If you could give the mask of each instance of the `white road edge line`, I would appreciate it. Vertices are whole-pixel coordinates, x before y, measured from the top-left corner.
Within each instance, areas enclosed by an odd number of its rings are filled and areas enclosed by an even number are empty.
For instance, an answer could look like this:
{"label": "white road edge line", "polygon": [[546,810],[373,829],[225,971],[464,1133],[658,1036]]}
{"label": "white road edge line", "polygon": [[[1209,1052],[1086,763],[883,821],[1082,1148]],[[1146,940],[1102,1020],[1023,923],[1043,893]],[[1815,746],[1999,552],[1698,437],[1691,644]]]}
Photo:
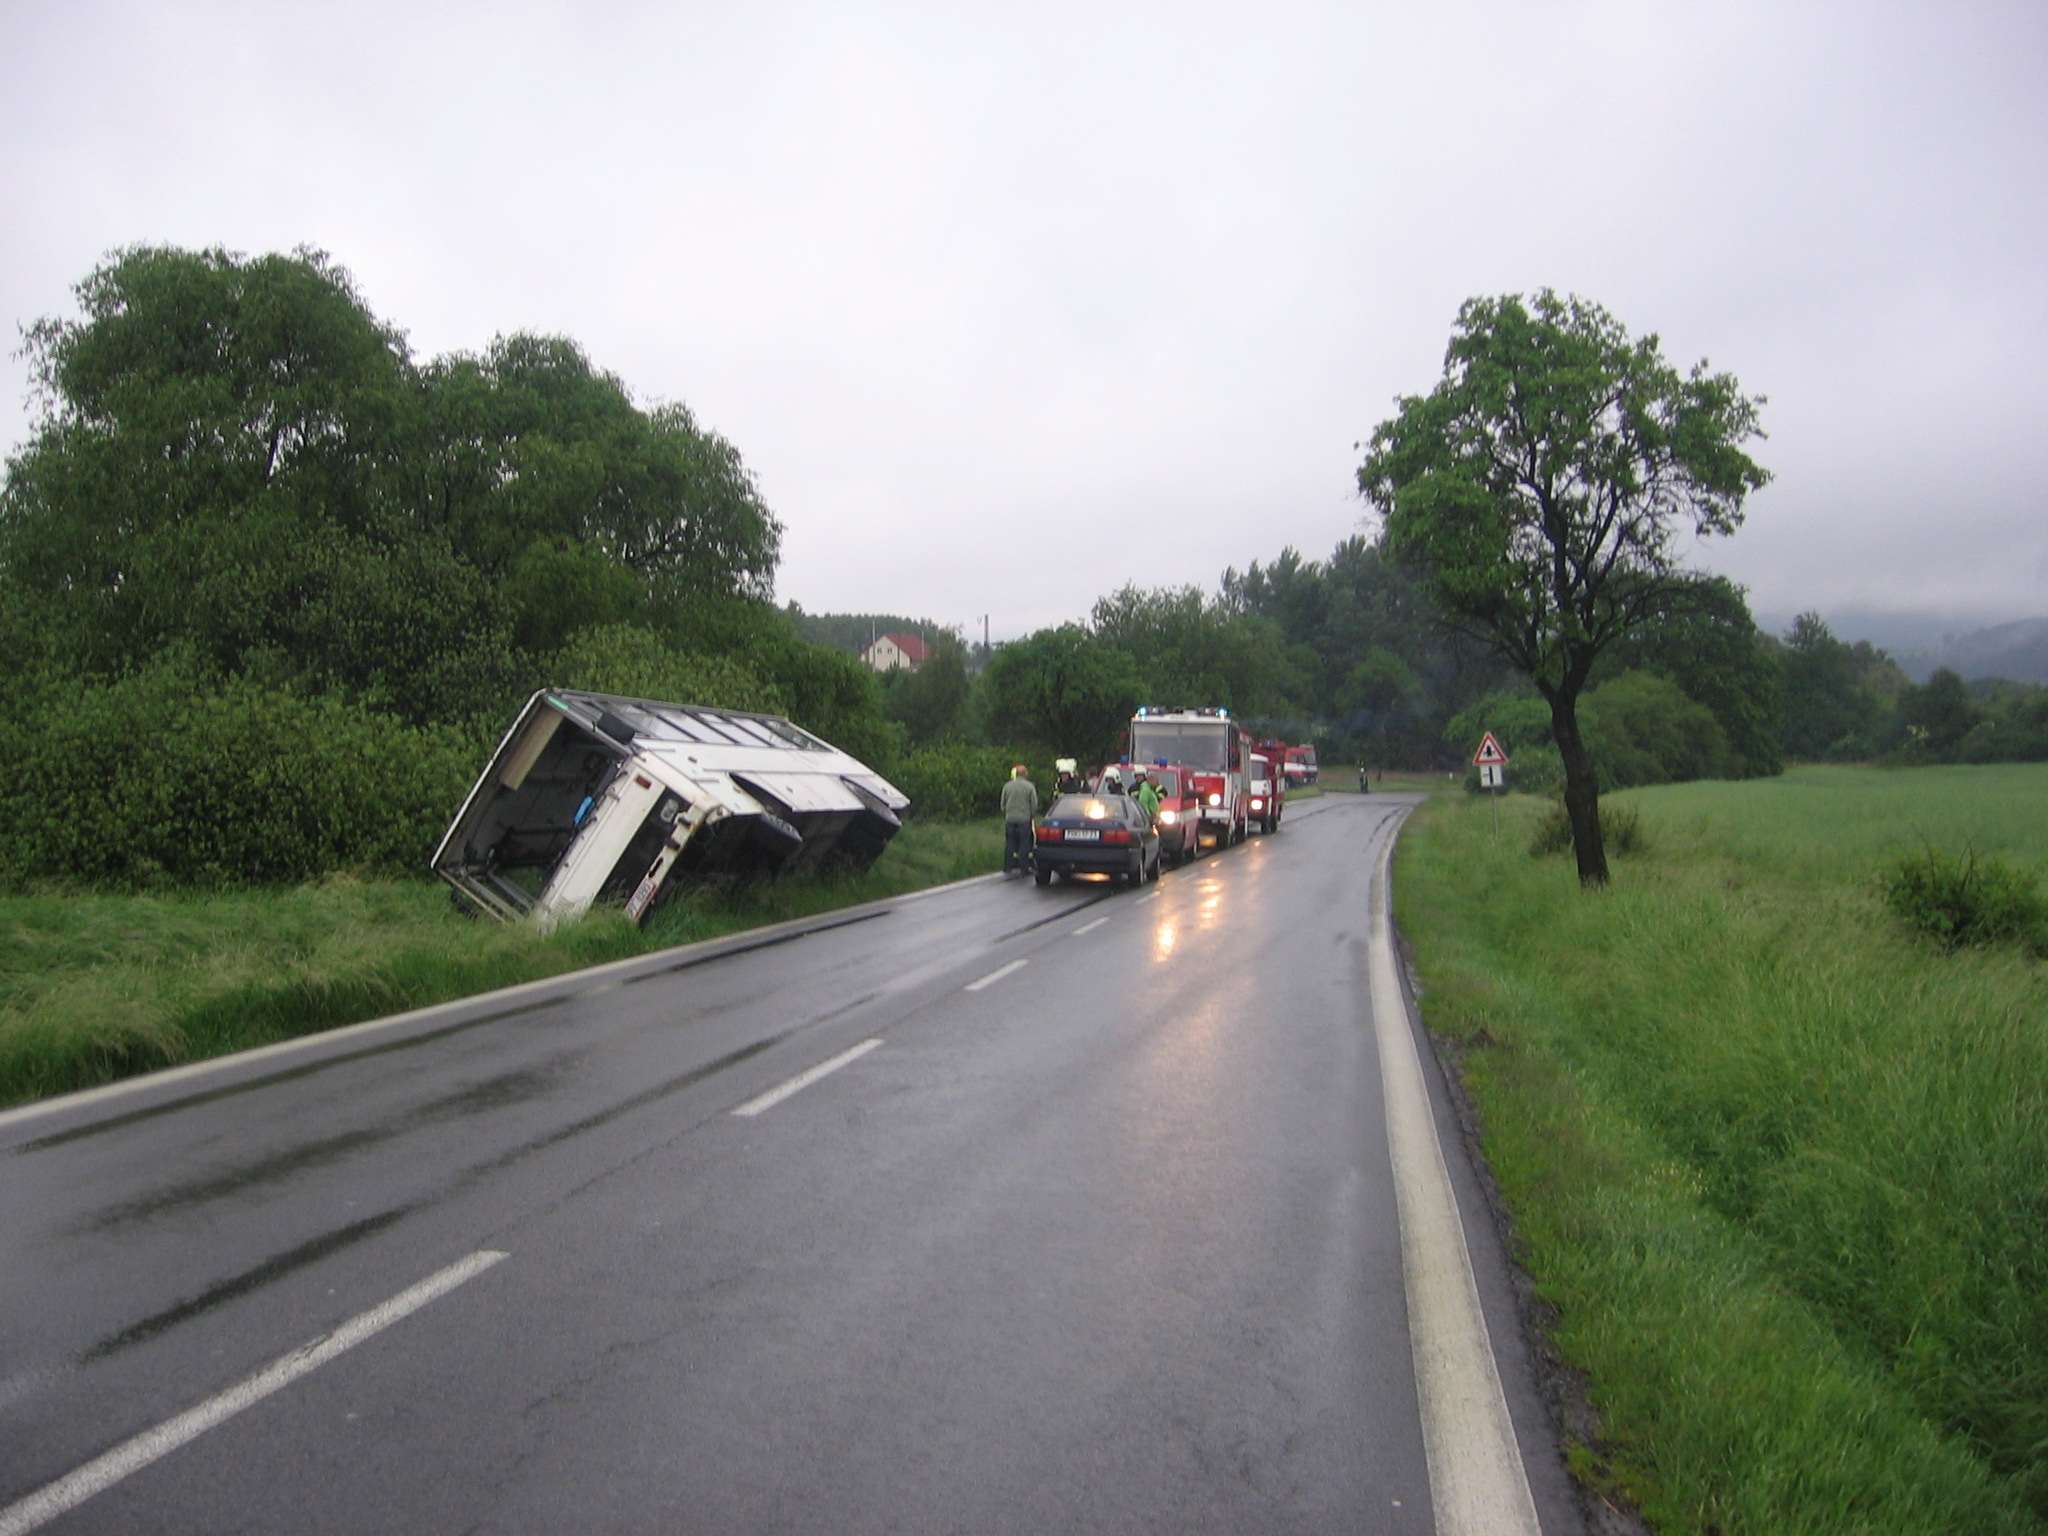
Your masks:
{"label": "white road edge line", "polygon": [[1375,863],[1370,900],[1369,989],[1381,1064],[1390,1153],[1396,1187],[1412,1352],[1438,1536],[1540,1536],[1540,1525],[1505,1399],[1398,974],[1392,941],[1389,897],[1392,835],[1399,818],[1391,818]]}
{"label": "white road edge line", "polygon": [[755,1117],[883,1044],[880,1038],[870,1038],[818,1064],[732,1110],[734,1116]]}
{"label": "white road edge line", "polygon": [[968,992],[978,992],[1024,967],[1029,961],[1022,959],[1017,959],[965,986],[964,990]]}
{"label": "white road edge line", "polygon": [[1110,919],[1106,916],[1101,916],[1074,930],[1070,936],[1075,937],[1080,937],[1106,924]]}
{"label": "white road edge line", "polygon": [[199,1405],[127,1441],[23,1499],[0,1510],[0,1536],[23,1536],[117,1483],[461,1285],[508,1257],[503,1251],[478,1251],[280,1358],[243,1381]]}

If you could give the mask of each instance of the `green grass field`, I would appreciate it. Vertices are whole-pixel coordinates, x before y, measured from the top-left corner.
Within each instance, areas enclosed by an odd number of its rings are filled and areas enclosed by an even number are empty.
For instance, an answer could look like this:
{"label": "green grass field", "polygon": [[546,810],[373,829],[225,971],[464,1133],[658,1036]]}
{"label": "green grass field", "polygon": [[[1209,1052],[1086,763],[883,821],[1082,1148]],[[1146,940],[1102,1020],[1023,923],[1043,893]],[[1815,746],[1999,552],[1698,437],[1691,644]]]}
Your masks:
{"label": "green grass field", "polygon": [[186,897],[101,895],[0,897],[0,1104],[19,1102],[676,945],[989,872],[1001,866],[1000,822],[908,824],[872,870],[858,877],[794,878],[725,894],[691,893],[664,907],[641,932],[614,914],[598,914],[549,936],[460,915],[440,882],[335,880],[289,890]]}
{"label": "green grass field", "polygon": [[1905,929],[1880,899],[1877,874],[1888,862],[1930,846],[2000,856],[2039,877],[2048,867],[2048,766],[1910,769],[1800,768],[1776,780],[1655,787],[1612,798],[1639,808],[1646,850],[1616,861],[1610,888],[1582,894],[1568,857],[1531,858],[1528,835],[1546,807],[1518,796],[1502,802],[1499,839],[1478,797],[1439,797],[1417,814],[1398,854],[1396,910],[1419,959],[1427,1023],[1458,1041],[1492,1165],[1514,1212],[1525,1261],[1559,1317],[1554,1343],[1588,1377],[1604,1439],[1572,1450],[1582,1477],[1630,1496],[1667,1533],[2048,1531],[2048,1018],[2048,967],[2017,946],[1946,953]]}
{"label": "green grass field", "polygon": [[[1455,773],[1371,769],[1371,793],[1420,793],[1431,794],[1454,793],[1462,790],[1462,776]],[[1325,765],[1320,772],[1319,787],[1323,790],[1342,793],[1356,793],[1358,789],[1358,766]]]}

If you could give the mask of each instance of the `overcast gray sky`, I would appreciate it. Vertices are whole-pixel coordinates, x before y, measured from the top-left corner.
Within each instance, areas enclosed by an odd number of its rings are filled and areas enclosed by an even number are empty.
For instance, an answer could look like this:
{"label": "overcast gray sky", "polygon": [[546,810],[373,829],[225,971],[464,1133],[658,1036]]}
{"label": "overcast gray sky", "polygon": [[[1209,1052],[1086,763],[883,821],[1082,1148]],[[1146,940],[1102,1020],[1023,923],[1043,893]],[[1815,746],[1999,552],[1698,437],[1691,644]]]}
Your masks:
{"label": "overcast gray sky", "polygon": [[[1121,582],[1203,584],[1289,544],[1316,558],[1362,525],[1354,447],[1404,394],[1432,385],[1461,299],[1549,286],[1594,298],[1684,366],[1706,357],[1770,399],[1760,457],[1778,477],[1707,561],[1748,585],[1759,613],[1901,609],[1985,622],[2048,612],[2048,8],[2040,3],[1107,5],[197,4],[0,0],[0,322],[72,311],[71,286],[112,249],[139,242],[330,251],[423,357],[523,329],[571,335],[643,400],[680,399],[737,445],[787,529],[778,592],[812,610],[899,611],[1008,636],[1076,616]],[[17,446],[31,427],[19,358],[0,377],[0,441]]]}

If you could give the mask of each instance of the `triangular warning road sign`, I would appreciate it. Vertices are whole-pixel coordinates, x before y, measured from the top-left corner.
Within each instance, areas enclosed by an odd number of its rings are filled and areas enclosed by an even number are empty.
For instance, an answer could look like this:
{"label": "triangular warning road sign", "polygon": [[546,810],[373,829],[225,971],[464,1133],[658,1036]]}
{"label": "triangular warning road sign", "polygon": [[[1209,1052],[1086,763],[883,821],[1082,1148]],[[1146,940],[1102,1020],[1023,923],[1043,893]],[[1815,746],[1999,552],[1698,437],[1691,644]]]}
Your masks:
{"label": "triangular warning road sign", "polygon": [[1496,765],[1505,765],[1508,761],[1508,757],[1492,733],[1489,731],[1484,734],[1483,739],[1472,761],[1475,766]]}

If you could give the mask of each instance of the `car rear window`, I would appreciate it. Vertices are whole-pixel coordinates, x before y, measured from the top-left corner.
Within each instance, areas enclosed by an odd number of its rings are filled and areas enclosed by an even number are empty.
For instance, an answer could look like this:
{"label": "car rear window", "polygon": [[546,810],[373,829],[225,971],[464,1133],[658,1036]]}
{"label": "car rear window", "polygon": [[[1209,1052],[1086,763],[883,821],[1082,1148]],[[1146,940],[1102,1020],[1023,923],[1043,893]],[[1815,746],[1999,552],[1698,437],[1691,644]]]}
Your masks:
{"label": "car rear window", "polygon": [[1086,821],[1127,821],[1132,819],[1134,803],[1124,796],[1111,794],[1106,795],[1079,794],[1060,796],[1046,813],[1046,819]]}

